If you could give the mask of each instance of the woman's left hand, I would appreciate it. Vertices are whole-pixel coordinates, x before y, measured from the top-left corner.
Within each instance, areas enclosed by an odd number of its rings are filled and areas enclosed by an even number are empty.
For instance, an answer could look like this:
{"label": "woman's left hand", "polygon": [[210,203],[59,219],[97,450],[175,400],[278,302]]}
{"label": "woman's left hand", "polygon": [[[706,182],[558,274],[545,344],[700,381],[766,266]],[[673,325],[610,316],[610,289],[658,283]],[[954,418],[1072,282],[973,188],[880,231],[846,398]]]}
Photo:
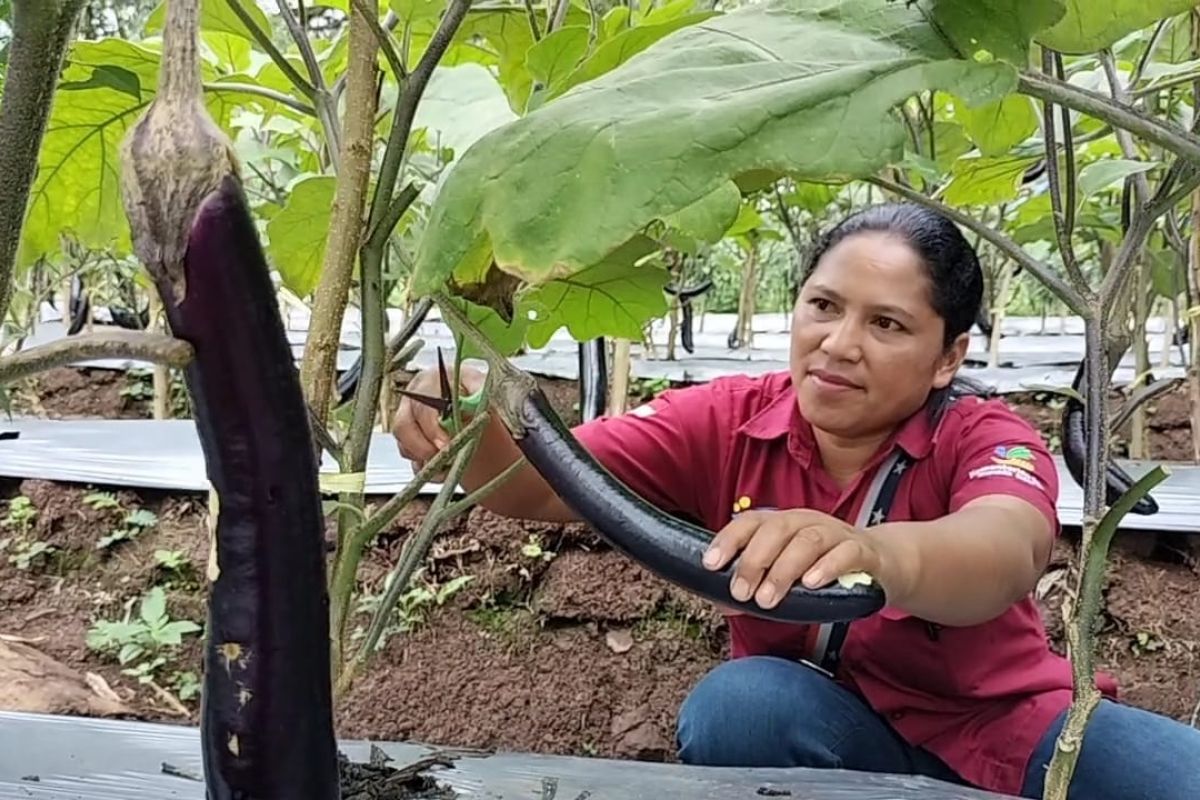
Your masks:
{"label": "woman's left hand", "polygon": [[747,511],[725,526],[715,537],[704,557],[703,565],[712,570],[720,570],[741,552],[741,556],[732,578],[731,593],[735,599],[745,602],[753,598],[760,607],[767,609],[776,606],[799,579],[807,588],[817,589],[848,573],[862,571],[883,582],[879,575],[886,569],[887,556],[873,536],[825,513],[808,510],[769,511]]}

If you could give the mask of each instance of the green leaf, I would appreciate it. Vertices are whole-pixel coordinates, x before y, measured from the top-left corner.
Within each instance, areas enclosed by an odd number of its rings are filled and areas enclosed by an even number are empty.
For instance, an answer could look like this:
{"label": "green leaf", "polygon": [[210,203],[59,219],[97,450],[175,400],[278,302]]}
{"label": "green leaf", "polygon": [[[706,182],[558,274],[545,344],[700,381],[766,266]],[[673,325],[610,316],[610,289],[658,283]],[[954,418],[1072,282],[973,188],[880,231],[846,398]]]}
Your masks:
{"label": "green leaf", "polygon": [[602,44],[560,84],[551,92],[551,96],[558,96],[575,86],[587,82],[616,68],[647,48],[677,30],[691,26],[716,16],[716,12],[703,12],[669,19],[658,24],[645,24],[623,31]]}
{"label": "green leaf", "polygon": [[[432,21],[436,23],[448,5],[446,0],[389,0],[389,6],[403,24],[413,24],[419,21]],[[398,30],[403,31],[402,24]]]}
{"label": "green leaf", "polygon": [[[480,331],[503,356],[510,356],[516,353],[524,343],[529,320],[527,316],[516,314],[510,322],[506,322],[496,311],[460,298],[451,298],[453,302],[465,313],[472,325]],[[456,334],[456,346],[461,352],[464,359],[483,357],[483,353],[469,340]]]}
{"label": "green leaf", "polygon": [[650,239],[638,238],[625,245],[600,263],[566,278],[545,283],[521,297],[521,307],[525,313],[534,312],[537,318],[529,323],[528,340],[531,347],[542,348],[557,330],[563,327],[579,342],[604,335],[639,340],[644,323],[667,312],[667,303],[663,290],[669,279],[668,273],[658,265],[649,263],[638,265],[637,260],[653,251],[656,245]]}
{"label": "green leaf", "polygon": [[299,297],[307,297],[315,288],[319,280],[324,256],[332,205],[336,189],[335,176],[318,175],[300,180],[293,186],[284,209],[267,224],[268,250],[273,266],[279,271],[284,285]]}
{"label": "green leaf", "polygon": [[155,586],[143,597],[140,607],[140,618],[153,627],[166,616],[166,600],[164,591],[161,587]]}
{"label": "green leaf", "polygon": [[815,216],[822,216],[826,208],[833,202],[837,195],[838,188],[828,184],[813,182],[803,181],[797,183],[793,191],[782,196],[785,204],[799,208]]}
{"label": "green leaf", "polygon": [[906,131],[892,109],[918,91],[943,89],[976,106],[1014,91],[1016,74],[1010,64],[961,61],[916,8],[873,0],[845,0],[834,16],[825,0],[776,0],[747,6],[672,33],[613,70],[481,138],[452,168],[437,196],[415,260],[412,289],[419,295],[439,289],[484,240],[492,242],[497,268],[533,284],[560,279],[598,263],[657,219],[664,219],[750,172],[788,173],[798,180],[842,181],[871,174],[902,157]]}
{"label": "green leaf", "polygon": [[589,30],[586,26],[570,26],[556,30],[532,46],[526,54],[526,67],[532,77],[543,86],[556,89],[566,81],[571,73],[587,53]]}
{"label": "green leaf", "polygon": [[429,132],[429,145],[453,149],[456,159],[486,133],[516,118],[500,85],[485,67],[470,63],[457,66],[440,68],[433,73],[420,102],[414,120],[414,131],[425,127]]}
{"label": "green leaf", "polygon": [[207,32],[202,35],[203,40],[218,62],[218,68],[222,74],[248,72],[252,67],[252,55],[253,47],[251,41],[241,36],[217,31]]}
{"label": "green leaf", "polygon": [[[38,171],[31,193],[28,216],[22,234],[20,259],[25,265],[40,257],[52,257],[60,252],[63,233],[77,238],[82,246],[107,252],[118,258],[130,252],[129,231],[120,196],[120,143],[145,112],[157,88],[159,51],[118,39],[99,40],[74,42],[64,63],[62,82],[76,85],[90,82],[94,85],[61,93],[54,100],[38,159]],[[225,92],[205,96],[206,104],[218,125],[226,126],[234,106],[248,99],[241,93]],[[129,91],[133,78],[123,78],[122,88],[113,88],[112,76],[129,73],[140,83],[140,100]],[[210,65],[203,66],[204,80],[216,78]]]}
{"label": "green leaf", "polygon": [[[202,31],[226,33],[249,39],[253,38],[251,31],[230,7],[230,0],[201,0],[200,27]],[[266,14],[259,6],[257,0],[238,0],[241,6],[249,15],[258,29],[270,35],[272,28]],[[147,20],[145,29],[148,34],[161,33],[165,19],[166,2],[154,9]]]}
{"label": "green leaf", "polygon": [[136,72],[115,65],[103,64],[93,68],[90,78],[84,80],[66,81],[60,82],[59,89],[66,91],[77,91],[95,88],[108,88],[127,94],[139,103],[142,99],[141,81]]}
{"label": "green leaf", "polygon": [[952,171],[952,179],[946,187],[943,200],[950,205],[989,205],[1010,201],[1018,196],[1023,173],[1038,159],[1030,157],[1002,156],[998,157],[963,157],[956,162]]}
{"label": "green leaf", "polygon": [[[523,113],[532,88],[533,78],[525,67],[526,55],[534,43],[524,8],[511,7],[494,10],[490,9],[468,14],[455,37],[457,41],[469,41],[481,38],[496,55],[495,60],[488,58],[487,63],[496,63],[498,77],[513,110],[518,114]],[[452,65],[451,61],[444,59],[441,64]]]}
{"label": "green leaf", "polygon": [[1071,54],[1091,53],[1109,46],[1130,33],[1164,18],[1180,14],[1197,6],[1197,0],[1077,0],[1066,0],[1066,13],[1059,22],[1038,35],[1036,40],[1050,48]]}
{"label": "green leaf", "polygon": [[1061,19],[1064,13],[1064,0],[933,0],[931,13],[937,24],[955,43],[960,50],[969,57],[983,49],[995,57],[1024,67],[1028,59],[1029,46],[1034,35]]}
{"label": "green leaf", "polygon": [[725,235],[734,236],[744,234],[762,227],[763,219],[752,202],[745,202],[740,208],[737,217],[727,231]]}
{"label": "green leaf", "polygon": [[694,203],[669,216],[664,220],[667,224],[685,235],[704,242],[715,243],[721,239],[739,216],[741,201],[741,195],[736,185],[730,181],[722,184],[713,192]]}
{"label": "green leaf", "polygon": [[961,121],[963,127],[984,156],[997,156],[1008,152],[1011,148],[1025,140],[1038,129],[1038,119],[1030,98],[1019,94],[1011,94],[1000,100],[975,108],[956,108],[955,116]]}
{"label": "green leaf", "polygon": [[1184,277],[1182,273],[1182,264],[1173,250],[1167,249],[1153,252],[1151,256],[1150,276],[1153,289],[1160,296],[1167,299],[1174,299],[1185,289]]}
{"label": "green leaf", "polygon": [[1122,159],[1104,159],[1087,164],[1078,172],[1079,204],[1085,203],[1089,197],[1122,181],[1129,176],[1148,171],[1159,165],[1159,162],[1147,162]]}

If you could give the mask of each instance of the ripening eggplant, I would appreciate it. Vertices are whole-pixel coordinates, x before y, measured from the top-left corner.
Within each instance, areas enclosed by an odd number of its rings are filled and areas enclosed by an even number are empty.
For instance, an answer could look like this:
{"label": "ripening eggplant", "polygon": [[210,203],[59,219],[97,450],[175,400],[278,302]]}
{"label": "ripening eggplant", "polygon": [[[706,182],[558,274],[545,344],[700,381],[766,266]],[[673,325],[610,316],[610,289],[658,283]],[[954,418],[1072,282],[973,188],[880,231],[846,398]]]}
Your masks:
{"label": "ripening eggplant", "polygon": [[606,410],[607,368],[606,340],[602,337],[578,343],[579,393],[579,400],[581,420],[587,422],[602,416]]}
{"label": "ripening eggplant", "polygon": [[[1068,396],[1062,415],[1062,443],[1063,457],[1069,473],[1078,486],[1083,487],[1085,479],[1084,472],[1086,455],[1085,405],[1074,396]],[[1106,504],[1112,505],[1136,482],[1120,465],[1110,460],[1106,476]],[[1160,509],[1157,503],[1148,493],[1133,506],[1131,513],[1142,515],[1153,515]],[[1080,393],[1086,364],[1081,362],[1071,388]]]}
{"label": "ripening eggplant", "polygon": [[682,290],[670,284],[665,288],[666,292],[679,298],[682,315],[681,324],[681,344],[685,351],[690,354],[694,352],[694,309],[692,303],[693,299],[710,290],[713,284],[712,279],[707,279],[700,284],[689,289]]}
{"label": "ripening eggplant", "polygon": [[753,601],[736,601],[729,592],[735,561],[718,572],[703,567],[702,556],[713,537],[712,532],[662,511],[632,491],[595,459],[569,431],[533,378],[498,358],[491,368],[501,374],[495,389],[499,396],[497,404],[503,422],[526,459],[570,508],[598,532],[609,544],[659,576],[710,601],[762,618],[801,623],[848,621],[870,615],[884,606],[887,598],[879,583],[866,575],[847,576],[832,585],[813,590],[796,583],[780,603],[768,611]]}
{"label": "ripening eggplant", "polygon": [[153,278],[173,335],[191,344],[195,353],[185,375],[211,486],[213,511],[201,721],[204,772],[209,800],[336,800],[339,795],[339,765],[333,726],[328,601],[325,577],[323,519],[307,411],[260,241],[248,208],[231,144],[204,108],[198,56],[198,0],[169,0],[163,39],[163,60],[158,95],[123,144],[123,199],[136,251]]}

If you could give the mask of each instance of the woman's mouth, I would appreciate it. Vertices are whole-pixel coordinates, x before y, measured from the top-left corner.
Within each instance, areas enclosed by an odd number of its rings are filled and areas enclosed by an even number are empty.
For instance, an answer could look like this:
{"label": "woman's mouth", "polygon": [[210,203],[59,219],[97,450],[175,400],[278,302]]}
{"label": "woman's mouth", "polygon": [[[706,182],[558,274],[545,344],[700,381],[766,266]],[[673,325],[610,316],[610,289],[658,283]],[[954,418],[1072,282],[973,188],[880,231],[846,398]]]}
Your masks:
{"label": "woman's mouth", "polygon": [[813,380],[819,388],[831,391],[844,391],[863,388],[858,384],[848,378],[827,371],[821,370],[810,370],[808,374]]}

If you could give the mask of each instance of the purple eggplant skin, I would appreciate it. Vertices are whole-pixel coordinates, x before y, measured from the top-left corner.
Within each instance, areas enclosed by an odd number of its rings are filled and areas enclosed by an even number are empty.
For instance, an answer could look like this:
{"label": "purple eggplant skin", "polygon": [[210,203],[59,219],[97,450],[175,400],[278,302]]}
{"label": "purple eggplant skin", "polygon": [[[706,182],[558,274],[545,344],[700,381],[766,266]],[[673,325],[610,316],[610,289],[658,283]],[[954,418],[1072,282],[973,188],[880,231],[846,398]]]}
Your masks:
{"label": "purple eggplant skin", "polygon": [[[1083,487],[1085,482],[1084,469],[1086,457],[1085,405],[1077,397],[1068,395],[1061,419],[1061,432],[1063,459],[1072,478],[1078,486]],[[1106,477],[1106,504],[1112,506],[1135,482],[1131,476],[1115,462],[1109,461]],[[1142,515],[1152,515],[1158,512],[1160,506],[1148,493],[1133,506],[1131,513]],[[1072,383],[1072,389],[1077,393],[1082,392],[1086,365],[1080,362]]]}
{"label": "purple eggplant skin", "polygon": [[607,366],[606,340],[602,337],[578,343],[579,393],[579,400],[581,420],[587,422],[602,416],[606,410]]}
{"label": "purple eggplant skin", "polygon": [[215,527],[215,577],[211,563],[201,716],[203,760],[209,800],[337,800],[340,789],[332,704],[328,598],[324,561],[325,545],[317,466],[312,448],[307,410],[260,243],[238,179],[228,175],[200,205],[190,230],[183,267],[187,293],[177,304],[168,278],[156,280],[173,335],[193,345],[195,356],[185,372],[209,479],[217,494],[218,512]]}
{"label": "purple eggplant skin", "polygon": [[752,601],[737,601],[729,592],[735,562],[719,572],[704,568],[701,557],[713,537],[711,532],[666,513],[639,497],[600,464],[567,429],[537,385],[531,386],[520,408],[520,432],[513,436],[521,452],[571,509],[594,528],[613,547],[665,579],[715,603],[766,619],[799,623],[847,621],[868,616],[885,606],[886,597],[878,582],[846,588],[837,583],[812,591],[797,583],[773,609],[764,609]]}

